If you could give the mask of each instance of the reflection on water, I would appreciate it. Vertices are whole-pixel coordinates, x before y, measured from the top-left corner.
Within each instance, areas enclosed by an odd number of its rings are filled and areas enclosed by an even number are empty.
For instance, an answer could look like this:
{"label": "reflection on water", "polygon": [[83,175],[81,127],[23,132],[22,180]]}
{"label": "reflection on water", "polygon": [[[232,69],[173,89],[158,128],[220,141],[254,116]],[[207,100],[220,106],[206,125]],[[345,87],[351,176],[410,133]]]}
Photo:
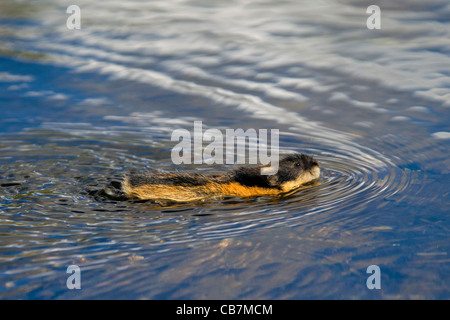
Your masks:
{"label": "reflection on water", "polygon": [[[437,0],[430,4],[413,1],[382,4],[382,30],[366,29],[367,5],[359,1],[279,2],[270,1],[215,3],[200,1],[109,1],[107,5],[81,0],[82,30],[67,30],[65,7],[53,0],[36,3],[29,1],[5,1],[0,4],[0,201],[0,298],[149,298],[156,299],[249,298],[278,299],[306,298],[385,299],[408,298],[449,299],[448,218],[448,109],[450,102],[448,32],[450,4]],[[228,173],[230,166],[176,166],[170,161],[172,131],[180,128],[191,130],[195,120],[202,120],[205,129],[252,128],[280,129],[280,152],[305,152],[318,158],[322,171],[320,183],[284,197],[235,198],[163,207],[146,202],[118,201],[102,197],[97,192],[129,171],[170,171],[197,170],[209,173]],[[66,289],[66,268],[73,263],[82,269],[82,290],[75,292]],[[380,265],[383,289],[371,291],[365,287],[368,265]]]}

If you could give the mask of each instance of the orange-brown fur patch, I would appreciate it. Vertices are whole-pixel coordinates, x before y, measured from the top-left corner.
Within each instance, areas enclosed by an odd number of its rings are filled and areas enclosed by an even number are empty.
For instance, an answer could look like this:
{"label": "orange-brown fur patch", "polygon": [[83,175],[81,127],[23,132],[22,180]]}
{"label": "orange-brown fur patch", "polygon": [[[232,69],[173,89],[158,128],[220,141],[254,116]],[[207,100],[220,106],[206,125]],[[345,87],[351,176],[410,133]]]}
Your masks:
{"label": "orange-brown fur patch", "polygon": [[252,187],[244,186],[236,182],[229,182],[231,183],[221,184],[220,187],[221,192],[224,196],[237,197],[251,197],[269,195],[276,195],[282,192],[279,188],[264,188],[253,186]]}
{"label": "orange-brown fur patch", "polygon": [[279,194],[283,191],[275,188],[247,187],[235,182],[221,183],[211,182],[201,186],[171,186],[160,184],[147,184],[134,187],[131,186],[127,178],[125,178],[123,185],[123,190],[128,197],[143,200],[159,200],[157,199],[169,200],[181,202],[198,201],[219,196],[240,197],[251,197],[267,195],[275,195]]}

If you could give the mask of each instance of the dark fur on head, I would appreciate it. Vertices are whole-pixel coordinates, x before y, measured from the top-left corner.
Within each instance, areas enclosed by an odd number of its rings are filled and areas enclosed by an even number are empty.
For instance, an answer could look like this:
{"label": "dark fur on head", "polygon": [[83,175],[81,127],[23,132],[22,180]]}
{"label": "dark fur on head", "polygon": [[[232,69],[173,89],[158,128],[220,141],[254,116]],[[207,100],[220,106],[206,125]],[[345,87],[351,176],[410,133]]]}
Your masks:
{"label": "dark fur on head", "polygon": [[261,167],[267,167],[269,165],[249,168],[243,167],[236,170],[233,177],[235,181],[247,186],[255,186],[267,188],[278,188],[283,183],[297,179],[301,173],[314,167],[319,165],[317,161],[310,156],[303,154],[293,154],[283,157],[280,161],[278,171],[272,175],[260,175]]}

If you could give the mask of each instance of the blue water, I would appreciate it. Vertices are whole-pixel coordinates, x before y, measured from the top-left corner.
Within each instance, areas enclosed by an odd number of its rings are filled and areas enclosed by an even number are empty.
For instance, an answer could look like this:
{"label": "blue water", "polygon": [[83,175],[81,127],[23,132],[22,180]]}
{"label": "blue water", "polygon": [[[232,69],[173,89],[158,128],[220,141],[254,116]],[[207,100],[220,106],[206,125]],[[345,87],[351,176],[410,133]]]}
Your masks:
{"label": "blue water", "polygon": [[[352,1],[266,1],[214,3],[199,1],[110,1],[106,4],[80,1],[82,30],[67,30],[65,6],[57,1],[3,1],[0,8],[0,299],[446,299],[450,298],[449,218],[450,64],[449,3],[438,0],[426,4],[416,1],[380,4],[382,30],[368,30],[366,24],[368,3]],[[227,199],[163,207],[147,202],[117,201],[99,196],[97,192],[129,171],[170,171],[197,170],[207,173],[226,173],[231,165],[173,165],[171,133],[178,128],[191,131],[196,120],[202,120],[205,129],[279,129],[281,152],[304,152],[316,156],[322,168],[320,183],[283,198]],[[69,265],[81,267],[81,290],[66,288]],[[369,265],[380,266],[381,289],[366,288]]]}

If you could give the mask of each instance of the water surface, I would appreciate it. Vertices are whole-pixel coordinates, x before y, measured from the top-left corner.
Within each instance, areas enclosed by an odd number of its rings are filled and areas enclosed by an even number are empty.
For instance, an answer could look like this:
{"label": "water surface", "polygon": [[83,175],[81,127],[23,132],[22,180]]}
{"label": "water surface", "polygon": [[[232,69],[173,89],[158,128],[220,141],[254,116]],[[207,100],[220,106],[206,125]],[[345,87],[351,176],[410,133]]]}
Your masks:
{"label": "water surface", "polygon": [[[0,3],[0,280],[0,299],[450,299],[449,217],[450,57],[449,3],[439,0],[424,3],[415,1],[381,2],[382,30],[368,30],[366,25],[368,1],[234,1],[223,3],[204,1],[112,1],[97,3],[78,1],[82,13],[81,30],[66,29],[67,7],[58,1],[6,1]],[[207,173],[227,173],[230,165],[175,166],[171,161],[171,133],[176,129],[192,130],[195,120],[202,120],[205,129],[279,129],[281,151],[313,154],[322,166],[321,183],[283,198],[232,199],[162,207],[146,202],[118,201],[103,198],[96,192],[131,171],[197,170]],[[81,268],[82,290],[68,290],[66,267],[74,264]],[[368,265],[379,265],[381,272],[381,290],[369,290],[366,285]]]}

